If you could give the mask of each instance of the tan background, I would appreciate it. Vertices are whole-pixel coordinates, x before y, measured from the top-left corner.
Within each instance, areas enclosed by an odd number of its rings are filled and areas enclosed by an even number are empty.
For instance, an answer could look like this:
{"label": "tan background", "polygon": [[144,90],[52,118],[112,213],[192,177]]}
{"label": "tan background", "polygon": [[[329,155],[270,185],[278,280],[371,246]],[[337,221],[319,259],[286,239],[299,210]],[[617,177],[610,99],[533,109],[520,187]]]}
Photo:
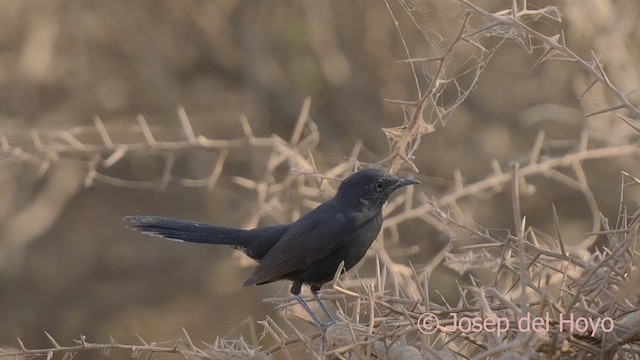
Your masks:
{"label": "tan background", "polygon": [[[264,160],[259,150],[232,151],[214,191],[170,183],[166,190],[138,189],[95,182],[88,188],[83,187],[88,160],[81,152],[66,154],[42,170],[42,155],[34,148],[30,131],[69,130],[92,125],[96,113],[108,128],[134,127],[139,113],[167,139],[182,139],[176,108],[184,106],[196,133],[215,139],[243,137],[239,116],[246,115],[256,136],[266,137],[273,133],[289,140],[306,95],[312,98],[310,114],[318,128],[320,141],[315,153],[319,168],[326,170],[346,158],[357,140],[363,140],[362,161],[375,162],[389,149],[382,128],[402,125],[403,109],[384,98],[416,100],[415,84],[409,66],[395,62],[407,56],[386,4],[381,1],[344,2],[288,1],[21,1],[1,0],[0,5],[0,128],[12,145],[37,156],[30,160],[5,151],[0,157],[0,244],[3,250],[0,271],[0,346],[14,346],[18,336],[30,347],[48,346],[43,330],[67,344],[80,334],[106,342],[110,333],[121,342],[136,342],[136,333],[154,341],[176,339],[184,326],[195,339],[209,341],[232,330],[249,316],[258,321],[274,311],[262,298],[288,295],[288,285],[283,283],[257,288],[239,287],[251,268],[240,266],[231,249],[181,244],[145,237],[124,229],[123,215],[152,214],[241,226],[255,209],[255,194],[233,182],[233,175],[253,179],[262,176]],[[542,50],[530,54],[511,41],[497,50],[470,96],[461,104],[445,126],[424,137],[415,157],[423,192],[436,198],[450,191],[456,168],[468,184],[490,175],[492,159],[505,169],[510,161],[525,161],[540,130],[561,146],[542,151],[547,155],[569,152],[582,131],[589,130],[598,146],[636,141],[635,133],[615,116],[603,115],[581,119],[583,115],[615,104],[605,90],[597,87],[584,98],[575,99],[591,81],[575,64],[556,61],[534,65]],[[640,29],[637,1],[555,2],[565,16],[562,25],[547,19],[536,24],[538,30],[553,33],[564,29],[567,43],[579,55],[590,59],[593,48],[614,83],[624,92],[638,87]],[[536,192],[522,201],[528,224],[553,233],[551,201],[557,205],[566,241],[578,240],[591,226],[589,212],[581,193],[541,176],[531,180]],[[637,170],[637,160],[625,158],[585,163],[590,186],[604,215],[615,219],[619,204],[620,170]],[[512,228],[509,194],[504,192],[491,196],[472,196],[459,202],[466,216],[487,228]],[[418,22],[425,32],[456,33],[459,22],[445,20],[459,17],[461,9],[451,1],[417,3]],[[132,153],[104,172],[119,179],[140,180],[155,178],[162,170],[162,162],[151,154]],[[426,264],[434,250],[445,242],[434,229],[403,225],[402,245],[419,245],[420,251],[408,258],[415,264]],[[190,149],[176,152],[175,176],[189,178],[208,176],[217,155]],[[418,56],[434,56],[426,40],[398,3],[390,3],[408,46]],[[510,2],[486,1],[487,10],[503,9]],[[141,139],[140,134],[122,131],[118,140]],[[532,7],[543,7],[552,2],[529,1]],[[444,101],[455,101],[457,93],[444,95]],[[629,192],[627,200],[632,205],[638,200]]]}

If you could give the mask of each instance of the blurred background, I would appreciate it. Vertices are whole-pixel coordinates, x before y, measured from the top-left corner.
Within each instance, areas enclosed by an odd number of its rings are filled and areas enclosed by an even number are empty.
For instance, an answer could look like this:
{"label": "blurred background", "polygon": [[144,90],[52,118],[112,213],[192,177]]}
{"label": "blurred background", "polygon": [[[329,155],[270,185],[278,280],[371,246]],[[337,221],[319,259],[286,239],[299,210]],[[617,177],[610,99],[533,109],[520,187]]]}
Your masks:
{"label": "blurred background", "polygon": [[[241,288],[253,265],[230,249],[175,243],[127,231],[121,218],[134,214],[153,214],[234,226],[264,225],[290,221],[312,207],[302,201],[323,201],[332,189],[310,195],[292,191],[279,197],[279,208],[256,211],[270,196],[250,183],[265,178],[302,180],[284,163],[271,175],[265,175],[269,152],[254,143],[223,150],[184,146],[169,151],[145,147],[115,154],[113,149],[99,149],[106,141],[97,128],[104,125],[115,144],[137,144],[146,142],[137,117],[140,113],[157,140],[178,143],[189,138],[177,110],[182,106],[195,135],[222,140],[247,138],[247,123],[256,138],[292,139],[306,97],[311,97],[310,121],[302,130],[302,138],[313,138],[301,154],[311,154],[320,173],[346,161],[356,146],[360,162],[375,163],[390,149],[383,129],[402,126],[408,107],[384,99],[417,101],[416,81],[424,89],[435,64],[397,62],[409,57],[436,57],[459,30],[465,11],[456,1],[264,1],[73,1],[0,0],[0,317],[0,347],[15,346],[19,336],[29,348],[49,346],[43,330],[67,345],[81,333],[96,341],[107,341],[110,333],[120,342],[136,343],[136,333],[155,342],[176,339],[185,327],[193,339],[208,341],[224,335],[276,312],[263,298],[288,295],[289,284]],[[456,173],[464,185],[480,181],[514,161],[526,163],[541,131],[545,133],[541,158],[576,152],[580,137],[589,134],[589,147],[612,147],[637,141],[637,132],[610,112],[582,117],[620,103],[600,84],[581,96],[593,81],[589,74],[571,62],[554,61],[536,63],[546,49],[512,39],[479,38],[491,56],[469,43],[453,52],[448,70],[457,83],[440,94],[441,107],[451,110],[442,120],[427,111],[424,119],[436,129],[424,136],[414,156],[418,174],[407,167],[402,170],[425,183],[419,191],[436,200],[454,190]],[[548,35],[564,33],[564,42],[578,55],[592,61],[594,53],[618,89],[637,105],[640,63],[640,5],[636,0],[528,1],[532,10],[554,4],[562,15],[562,24],[549,18],[532,19],[532,27]],[[585,194],[558,180],[558,175],[532,177],[521,202],[528,224],[549,233],[555,233],[551,203],[557,207],[566,243],[578,243],[593,226]],[[584,175],[600,211],[614,222],[620,206],[621,169],[639,177],[636,154],[586,161]],[[509,191],[493,190],[461,198],[456,205],[468,220],[489,228],[513,228]],[[396,261],[424,265],[446,244],[447,236],[422,223],[402,223],[399,247],[414,250],[390,252]],[[473,2],[492,12],[511,7],[511,0]],[[207,186],[222,156],[225,162],[212,189]],[[622,203],[636,205],[639,194],[628,191]],[[317,189],[320,182],[306,179],[307,186]],[[205,179],[203,184],[175,179]],[[458,276],[443,270],[443,280]],[[472,19],[469,28],[482,25]],[[430,287],[443,287],[435,279]],[[367,275],[367,263],[359,270]]]}

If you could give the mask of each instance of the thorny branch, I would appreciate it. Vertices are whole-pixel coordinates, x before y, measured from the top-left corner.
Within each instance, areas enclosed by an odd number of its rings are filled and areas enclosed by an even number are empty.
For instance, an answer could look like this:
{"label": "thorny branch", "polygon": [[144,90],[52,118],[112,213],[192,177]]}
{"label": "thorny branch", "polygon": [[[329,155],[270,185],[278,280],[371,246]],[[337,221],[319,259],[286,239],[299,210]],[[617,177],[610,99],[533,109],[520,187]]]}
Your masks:
{"label": "thorny branch", "polygon": [[[137,355],[144,353],[170,353],[199,358],[220,358],[230,354],[254,355],[281,352],[289,359],[295,358],[295,347],[300,346],[317,358],[321,358],[319,339],[327,346],[326,353],[341,358],[372,356],[379,358],[401,351],[414,351],[426,357],[445,359],[461,356],[480,359],[499,354],[525,358],[540,356],[573,358],[582,356],[634,358],[640,347],[640,336],[637,327],[640,311],[634,294],[627,293],[637,275],[636,239],[640,220],[640,210],[632,211],[621,208],[616,228],[612,228],[600,213],[586,181],[582,165],[586,160],[607,159],[639,153],[638,145],[590,145],[587,133],[572,152],[546,158],[540,155],[545,136],[542,132],[526,163],[511,172],[503,172],[499,165],[486,179],[465,185],[460,172],[451,192],[433,201],[421,192],[415,195],[419,202],[414,207],[414,193],[409,191],[390,203],[386,210],[385,230],[370,256],[375,255],[375,276],[365,279],[337,272],[333,287],[320,294],[323,300],[332,302],[344,324],[331,328],[323,338],[319,332],[306,334],[287,318],[282,316],[282,326],[269,317],[263,322],[264,332],[275,344],[265,350],[241,340],[230,341],[219,340],[207,350],[197,349],[187,334],[172,347],[164,347],[141,340],[142,345],[124,345],[112,340],[105,344],[86,342],[83,336],[77,345],[64,347],[47,334],[53,347],[42,349],[29,349],[18,339],[19,350],[0,350],[0,357],[35,356],[49,357],[57,353],[71,354],[86,350],[125,350]],[[255,137],[248,120],[241,118],[244,137],[230,140],[211,139],[196,135],[183,108],[178,115],[185,139],[173,141],[158,141],[154,130],[141,115],[137,118],[138,125],[125,130],[140,134],[145,141],[121,144],[99,118],[94,119],[94,127],[54,132],[31,132],[29,145],[15,143],[12,133],[0,132],[0,143],[5,161],[39,161],[43,172],[68,153],[85,154],[89,165],[85,185],[100,181],[119,186],[164,189],[171,181],[182,185],[214,188],[222,173],[227,156],[232,149],[251,147],[273,149],[266,174],[286,161],[295,172],[320,178],[328,195],[333,190],[327,180],[358,167],[360,145],[356,144],[349,159],[324,172],[317,168],[312,152],[319,139],[317,130],[308,117],[310,102],[306,100],[292,137],[288,142],[275,135],[263,138]],[[498,26],[508,26],[542,42],[547,49],[540,62],[555,52],[578,64],[621,102],[605,111],[625,108],[630,114],[628,123],[639,114],[637,107],[609,81],[598,59],[587,62],[565,46],[562,34],[546,36],[527,25],[523,18],[529,16],[554,16],[556,8],[528,10],[526,1],[513,1],[513,7],[493,14],[466,0],[455,0],[471,10],[462,17],[457,35],[449,42],[440,56],[404,60],[412,64],[419,61],[436,62],[438,67],[429,77],[428,85],[417,101],[394,101],[413,109],[402,126],[384,130],[390,141],[390,150],[377,164],[396,172],[404,163],[417,171],[413,158],[423,135],[432,131],[437,120],[443,124],[443,114],[452,112],[468,92],[460,91],[460,100],[446,110],[440,107],[443,84],[453,81],[455,75],[446,72],[454,47],[468,42],[481,49],[478,36]],[[498,269],[490,286],[473,277],[467,285],[456,284],[461,302],[455,304],[429,297],[429,274],[434,265],[429,264],[422,268],[395,263],[381,244],[389,234],[396,237],[400,223],[417,219],[435,225],[453,238],[475,240],[475,244],[441,255],[451,268],[464,272],[489,265]],[[527,179],[542,174],[583,193],[592,212],[593,229],[588,235],[592,239],[598,236],[606,240],[602,248],[585,256],[586,240],[577,247],[564,244],[559,232],[554,238],[527,226],[521,215],[518,201]],[[450,211],[463,198],[501,189],[511,180],[516,235],[473,227],[456,219]],[[463,334],[451,330],[453,314],[508,319],[512,325],[528,312],[536,316],[546,313],[553,319],[546,337],[518,332],[512,328],[503,335]],[[160,153],[166,156],[163,174],[156,179],[143,181],[112,178],[100,172],[120,161],[130,152]],[[297,192],[314,197],[320,192],[289,176],[280,183],[266,177],[262,180],[234,179],[237,184],[255,190],[260,200],[259,210],[244,225],[252,226],[279,204],[279,195],[292,184],[298,184]],[[182,179],[171,174],[174,162],[170,152],[201,148],[219,154],[209,176],[202,179]],[[568,315],[610,318],[615,326],[612,331],[560,331],[558,319]],[[438,332],[425,335],[421,315],[428,311],[439,317]],[[101,143],[88,143],[78,140],[78,134],[93,131],[99,135]],[[495,49],[481,51],[476,69],[478,76]],[[474,30],[468,30],[470,18],[476,14],[491,21]],[[283,309],[295,304],[290,298],[265,299]],[[432,106],[434,116],[425,120],[425,108]],[[560,167],[572,169],[573,177],[559,172]],[[623,183],[622,190],[637,183]]]}
{"label": "thorny branch", "polygon": [[[640,114],[640,110],[630,102],[626,95],[619,90],[615,85],[611,83],[606,74],[596,55],[592,53],[593,57],[593,61],[588,61],[582,58],[565,45],[563,34],[547,36],[533,29],[522,21],[522,17],[541,14],[559,20],[559,11],[556,7],[550,6],[542,9],[534,10],[530,10],[525,7],[521,11],[515,6],[512,12],[501,11],[496,13],[489,12],[474,4],[468,0],[457,0],[481,16],[494,21],[490,25],[486,25],[480,30],[473,32],[474,36],[480,32],[499,25],[505,25],[521,31],[529,37],[536,39],[542,42],[547,49],[537,63],[548,59],[551,54],[555,52],[564,56],[561,60],[571,61],[577,63],[586,71],[591,74],[595,80],[605,86],[609,91],[620,103],[620,104],[602,111],[605,112],[612,111],[617,109],[626,108],[633,119]],[[593,83],[584,91],[586,92],[593,87]],[[601,113],[600,111],[585,117]]]}
{"label": "thorny branch", "polygon": [[45,332],[45,334],[53,346],[45,349],[30,349],[26,348],[22,341],[17,338],[20,349],[12,350],[4,350],[0,349],[0,358],[25,356],[34,357],[40,356],[50,358],[59,353],[64,354],[64,359],[73,358],[74,354],[81,351],[99,351],[104,355],[109,355],[112,350],[123,350],[131,352],[133,357],[138,357],[144,355],[148,358],[152,355],[158,353],[180,354],[187,358],[200,359],[219,359],[221,353],[232,351],[237,354],[245,350],[248,357],[256,352],[249,349],[248,345],[238,346],[242,341],[237,341],[230,347],[228,342],[225,347],[219,344],[211,345],[207,351],[198,348],[194,346],[187,332],[183,328],[183,333],[184,339],[177,339],[171,347],[161,346],[153,342],[149,343],[138,335],[141,345],[130,345],[118,343],[115,339],[111,338],[110,343],[97,343],[87,342],[85,336],[81,335],[79,340],[74,340],[78,345],[68,346],[62,346],[49,334]]}

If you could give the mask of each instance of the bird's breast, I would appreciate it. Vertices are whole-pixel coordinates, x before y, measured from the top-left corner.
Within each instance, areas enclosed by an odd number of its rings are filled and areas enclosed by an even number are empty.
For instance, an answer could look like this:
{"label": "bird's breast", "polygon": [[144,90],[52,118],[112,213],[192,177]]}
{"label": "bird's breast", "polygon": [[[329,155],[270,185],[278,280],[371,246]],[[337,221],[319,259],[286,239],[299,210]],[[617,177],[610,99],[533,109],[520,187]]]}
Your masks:
{"label": "bird's breast", "polygon": [[382,224],[382,215],[363,219],[358,222],[352,237],[343,243],[340,253],[344,254],[343,258],[347,270],[354,266],[356,264],[362,259],[381,230]]}

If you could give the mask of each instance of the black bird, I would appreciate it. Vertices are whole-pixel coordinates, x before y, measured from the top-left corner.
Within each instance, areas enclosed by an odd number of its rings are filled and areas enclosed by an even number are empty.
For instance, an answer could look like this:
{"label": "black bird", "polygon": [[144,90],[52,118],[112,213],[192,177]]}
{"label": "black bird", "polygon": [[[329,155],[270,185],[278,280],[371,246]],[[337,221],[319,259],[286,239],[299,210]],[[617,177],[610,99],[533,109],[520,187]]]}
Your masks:
{"label": "black bird", "polygon": [[341,182],[335,196],[290,224],[276,225],[247,230],[154,216],[127,216],[124,220],[130,223],[130,228],[151,235],[188,242],[228,245],[243,252],[260,263],[252,274],[242,286],[265,284],[284,279],[293,281],[291,292],[320,328],[327,328],[310,309],[300,296],[302,284],[309,285],[315,299],[332,322],[333,318],[317,295],[322,285],[332,279],[342,261],[347,271],[359,262],[379,233],[383,221],[382,208],[394,190],[407,185],[420,184],[416,180],[404,179],[377,169],[367,169],[356,172]]}

